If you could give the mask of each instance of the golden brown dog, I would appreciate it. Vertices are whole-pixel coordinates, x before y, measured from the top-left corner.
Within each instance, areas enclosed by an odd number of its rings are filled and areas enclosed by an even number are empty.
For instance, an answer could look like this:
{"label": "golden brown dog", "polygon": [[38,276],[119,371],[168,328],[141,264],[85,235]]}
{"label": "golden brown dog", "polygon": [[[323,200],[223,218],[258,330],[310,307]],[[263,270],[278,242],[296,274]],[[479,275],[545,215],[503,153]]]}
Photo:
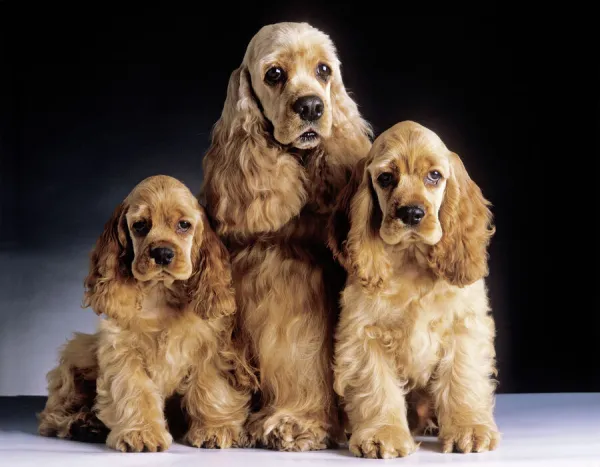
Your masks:
{"label": "golden brown dog", "polygon": [[[444,451],[477,452],[495,449],[500,437],[493,416],[495,383],[491,376],[495,374],[494,323],[490,314],[484,278],[487,274],[487,247],[494,230],[489,204],[468,174],[460,158],[449,150],[435,133],[413,122],[402,122],[386,131],[376,139],[367,159],[357,166],[353,179],[340,195],[337,210],[330,220],[330,246],[350,273],[341,298],[342,312],[336,334],[335,361],[335,390],[341,396],[349,419],[351,435],[350,448],[357,456],[388,458],[407,455],[417,449],[407,422],[406,395],[411,391],[421,403],[429,397],[438,422]],[[427,418],[427,407],[422,405],[420,415]]]}
{"label": "golden brown dog", "polygon": [[183,407],[190,419],[185,441],[196,447],[226,447],[245,444],[243,425],[248,413],[249,392],[236,389],[231,376],[235,358],[231,344],[235,300],[227,251],[214,232],[200,204],[182,183],[168,176],[156,176],[143,180],[115,210],[92,252],[90,272],[85,282],[86,288],[84,304],[105,317],[95,335],[77,334],[62,351],[60,365],[49,373],[49,399],[40,417],[40,434],[73,437],[75,430],[102,431],[102,424],[110,430],[106,442],[110,447],[123,451],[160,451],[168,448],[172,441],[163,412],[166,398],[175,394],[181,395]]}
{"label": "golden brown dog", "polygon": [[345,272],[336,264],[326,246],[326,223],[340,189],[347,183],[353,166],[369,152],[371,131],[345,89],[335,48],[327,35],[305,23],[279,23],[263,27],[250,41],[240,67],[232,73],[222,114],[213,131],[212,143],[204,159],[204,184],[202,192],[218,232],[227,244],[231,255],[238,307],[238,344],[257,372],[247,380],[259,391],[260,407],[249,417],[249,431],[254,441],[270,448],[289,451],[321,449],[341,435],[331,369],[333,325],[338,309],[338,296],[345,279]]}

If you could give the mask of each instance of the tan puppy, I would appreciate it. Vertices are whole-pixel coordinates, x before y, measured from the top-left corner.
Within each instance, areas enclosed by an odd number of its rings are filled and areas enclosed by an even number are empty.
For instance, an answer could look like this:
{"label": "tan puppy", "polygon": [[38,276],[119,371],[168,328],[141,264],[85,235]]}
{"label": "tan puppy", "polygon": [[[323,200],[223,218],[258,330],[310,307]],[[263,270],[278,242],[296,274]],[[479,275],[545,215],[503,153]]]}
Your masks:
{"label": "tan puppy", "polygon": [[[409,455],[416,447],[407,422],[406,394],[413,390],[417,400],[429,397],[440,425],[439,435],[444,451],[479,452],[494,449],[500,438],[493,416],[495,382],[490,378],[495,372],[494,323],[491,317],[484,278],[487,274],[487,247],[494,230],[488,204],[477,185],[471,180],[458,156],[447,149],[435,133],[413,122],[402,122],[386,131],[376,139],[367,159],[357,167],[353,180],[340,195],[337,211],[330,220],[330,245],[350,274],[341,298],[342,312],[336,335],[335,362],[335,390],[343,399],[350,424],[350,450],[359,457],[386,458]],[[427,416],[426,406],[420,415]]]}
{"label": "tan puppy", "polygon": [[189,427],[184,440],[197,447],[226,447],[245,444],[243,424],[247,416],[249,393],[235,389],[231,376],[235,357],[231,349],[232,315],[236,309],[227,252],[213,231],[202,208],[189,190],[177,180],[166,176],[155,176],[142,181],[116,209],[92,252],[90,273],[86,279],[85,305],[105,316],[96,335],[79,334],[67,344],[61,355],[60,365],[49,373],[49,396],[47,404],[40,416],[40,434],[76,438],[77,432],[86,429],[102,434],[102,423],[110,430],[106,443],[111,447],[123,451],[160,451],[168,448],[173,441],[163,414],[166,397],[181,394],[184,411],[189,415]]}

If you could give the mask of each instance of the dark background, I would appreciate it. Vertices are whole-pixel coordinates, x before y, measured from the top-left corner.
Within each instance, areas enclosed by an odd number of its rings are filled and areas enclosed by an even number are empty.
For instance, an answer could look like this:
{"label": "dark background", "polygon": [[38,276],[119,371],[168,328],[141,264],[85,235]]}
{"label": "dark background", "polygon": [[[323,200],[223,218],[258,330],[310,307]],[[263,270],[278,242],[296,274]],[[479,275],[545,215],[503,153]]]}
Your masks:
{"label": "dark background", "polygon": [[590,38],[567,33],[566,22],[584,32],[585,10],[572,25],[566,14],[554,23],[514,7],[489,5],[485,11],[453,5],[450,12],[428,2],[419,12],[395,1],[396,14],[370,1],[361,8],[275,3],[255,4],[241,8],[234,4],[212,5],[196,13],[172,7],[128,12],[98,8],[86,10],[60,9],[2,2],[0,16],[2,34],[0,148],[0,271],[1,381],[21,368],[34,368],[38,375],[0,387],[0,392],[44,394],[43,374],[54,364],[55,349],[72,330],[93,329],[92,313],[79,310],[88,252],[116,204],[144,177],[162,172],[179,178],[197,193],[201,180],[201,158],[208,144],[211,127],[220,115],[230,72],[240,64],[248,41],[262,25],[283,20],[308,21],[328,33],[338,47],[344,81],[377,134],[400,120],[413,119],[433,129],[464,161],[470,173],[492,202],[498,231],[491,245],[490,295],[498,329],[499,392],[600,391],[597,279],[597,179],[598,123],[597,54],[589,54]]}

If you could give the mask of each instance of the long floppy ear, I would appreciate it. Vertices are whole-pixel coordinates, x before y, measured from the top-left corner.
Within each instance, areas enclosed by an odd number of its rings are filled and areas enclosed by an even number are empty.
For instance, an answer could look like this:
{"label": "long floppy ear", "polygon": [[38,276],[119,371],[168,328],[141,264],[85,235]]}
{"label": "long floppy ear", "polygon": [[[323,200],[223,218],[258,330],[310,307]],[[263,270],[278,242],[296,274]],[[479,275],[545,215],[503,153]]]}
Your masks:
{"label": "long floppy ear", "polygon": [[227,95],[221,117],[213,127],[211,144],[203,159],[203,184],[199,198],[209,209],[209,214],[217,222],[219,234],[237,233],[250,234],[277,230],[300,212],[306,197],[306,192],[295,161],[280,159],[281,148],[271,142],[267,129],[267,123],[260,110],[252,89],[248,69],[243,66],[234,71],[230,78]]}
{"label": "long floppy ear", "polygon": [[98,239],[90,255],[90,265],[89,272],[84,282],[85,289],[83,307],[91,307],[96,314],[111,314],[111,300],[112,290],[111,285],[117,282],[122,282],[132,277],[131,264],[134,255],[133,248],[126,224],[126,208],[124,203],[120,203],[115,209],[109,220],[105,223],[103,232]]}
{"label": "long floppy ear", "polygon": [[384,251],[384,245],[379,233],[382,220],[382,214],[369,173],[365,168],[369,162],[364,158],[355,168],[351,180],[340,193],[336,207],[330,218],[328,228],[328,244],[334,255],[346,269],[351,274],[358,278],[363,286],[369,291],[374,292],[383,286],[390,273],[390,266]]}
{"label": "long floppy ear", "polygon": [[370,144],[369,140],[373,140],[373,131],[371,125],[362,117],[357,104],[352,98],[346,88],[342,78],[341,71],[338,66],[339,71],[333,78],[331,88],[333,131],[342,132],[345,137],[354,140],[358,138],[364,139],[365,144]]}
{"label": "long floppy ear", "polygon": [[192,254],[194,258],[194,272],[187,282],[186,287],[189,299],[196,313],[207,319],[217,318],[233,314],[236,310],[235,295],[232,282],[229,253],[214,231],[206,214],[202,208],[201,224],[196,227]]}
{"label": "long floppy ear", "polygon": [[251,83],[248,69],[243,65],[232,72],[228,83],[227,94],[222,111],[221,117],[215,126],[213,136],[220,142],[225,143],[228,139],[232,137],[236,129],[240,128],[250,135],[258,132],[262,126],[263,118],[254,96]]}
{"label": "long floppy ear", "polygon": [[359,188],[363,179],[366,162],[366,158],[360,160],[354,167],[347,183],[338,194],[334,208],[328,220],[327,231],[327,244],[333,255],[349,273],[352,269],[351,262],[346,248],[348,236],[350,229],[351,203]]}
{"label": "long floppy ear", "polygon": [[488,259],[487,248],[496,228],[492,225],[493,217],[489,207],[490,203],[484,197],[480,189],[469,176],[461,160],[458,155],[451,153],[451,175],[447,183],[439,216],[443,233],[441,240],[432,249],[429,261],[430,265],[437,275],[444,278],[449,282],[460,287],[466,286],[488,275]]}

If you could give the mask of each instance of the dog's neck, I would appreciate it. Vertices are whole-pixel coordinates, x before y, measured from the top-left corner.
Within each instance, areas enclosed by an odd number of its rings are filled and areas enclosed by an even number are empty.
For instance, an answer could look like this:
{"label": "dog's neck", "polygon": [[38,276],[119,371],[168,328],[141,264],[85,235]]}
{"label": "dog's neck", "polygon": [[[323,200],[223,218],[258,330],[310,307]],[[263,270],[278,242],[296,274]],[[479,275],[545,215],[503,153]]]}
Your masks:
{"label": "dog's neck", "polygon": [[183,307],[183,292],[180,281],[167,279],[158,281],[149,281],[139,284],[139,289],[141,293],[141,309],[137,317],[145,321],[160,323],[177,316]]}
{"label": "dog's neck", "polygon": [[421,270],[425,273],[432,273],[428,260],[431,248],[431,246],[420,242],[412,243],[402,243],[395,245],[385,245],[386,254],[387,254],[394,271],[400,271],[407,268],[417,268]]}

